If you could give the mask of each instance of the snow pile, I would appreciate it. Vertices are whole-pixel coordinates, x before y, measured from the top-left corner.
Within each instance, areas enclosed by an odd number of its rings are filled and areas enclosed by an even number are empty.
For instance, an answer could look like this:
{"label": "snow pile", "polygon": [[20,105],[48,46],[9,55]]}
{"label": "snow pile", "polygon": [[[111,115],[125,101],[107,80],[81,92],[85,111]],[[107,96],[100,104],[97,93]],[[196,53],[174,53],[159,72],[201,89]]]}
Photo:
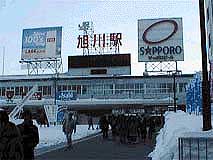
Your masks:
{"label": "snow pile", "polygon": [[182,111],[177,111],[176,113],[172,112],[166,112],[164,116],[165,116],[165,122],[164,126],[160,131],[156,139],[156,146],[153,152],[150,153],[149,156],[152,157],[152,160],[169,160],[178,159],[178,137],[182,137],[185,135],[190,135],[187,133],[196,132],[201,132],[202,130],[202,116],[191,115]]}
{"label": "snow pile", "polygon": [[[38,127],[39,129],[39,135],[40,141],[36,148],[37,149],[44,147],[50,146],[52,145],[56,145],[61,143],[66,142],[66,137],[62,131],[62,125],[57,125],[59,126],[42,127]],[[100,130],[88,130],[88,125],[77,125],[76,132],[76,133],[72,135],[73,140],[79,139],[90,135],[96,133],[100,132]]]}

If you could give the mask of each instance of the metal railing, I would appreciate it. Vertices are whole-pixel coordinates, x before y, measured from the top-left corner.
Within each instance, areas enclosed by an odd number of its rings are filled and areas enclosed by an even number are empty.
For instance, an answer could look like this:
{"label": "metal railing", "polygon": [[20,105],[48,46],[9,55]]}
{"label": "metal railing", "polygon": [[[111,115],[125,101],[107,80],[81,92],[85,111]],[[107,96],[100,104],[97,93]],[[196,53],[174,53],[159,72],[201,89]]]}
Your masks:
{"label": "metal railing", "polygon": [[212,160],[213,158],[213,138],[209,137],[204,137],[206,138],[200,137],[182,137],[178,139],[178,144],[179,156],[179,160]]}

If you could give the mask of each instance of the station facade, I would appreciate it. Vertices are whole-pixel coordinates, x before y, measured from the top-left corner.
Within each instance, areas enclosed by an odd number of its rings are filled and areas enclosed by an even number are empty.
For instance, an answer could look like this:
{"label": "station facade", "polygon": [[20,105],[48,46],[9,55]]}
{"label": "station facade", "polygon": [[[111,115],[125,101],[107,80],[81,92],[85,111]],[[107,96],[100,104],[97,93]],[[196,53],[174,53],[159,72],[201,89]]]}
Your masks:
{"label": "station facade", "polygon": [[[0,106],[10,110],[16,106],[28,92],[32,89],[35,84],[39,87],[37,93],[40,93],[40,97],[33,97],[25,103],[25,108],[29,107],[34,110],[41,108],[45,105],[54,105],[65,106],[73,110],[82,111],[108,111],[110,112],[114,109],[124,109],[128,110],[141,109],[145,111],[163,111],[168,110],[169,107],[173,106],[174,94],[173,75],[157,75],[135,76],[131,75],[131,71],[130,54],[119,54],[117,59],[113,59],[114,55],[77,56],[69,57],[68,72],[59,74],[26,75],[22,75],[0,76]],[[186,105],[186,86],[193,77],[193,74],[183,74],[181,75],[176,75],[176,101],[179,108],[184,109]],[[65,99],[58,97],[58,94],[64,92]],[[8,91],[13,95],[10,101],[8,101]],[[76,97],[65,97],[70,95],[71,92]],[[99,63],[101,59],[103,63]],[[87,63],[85,64],[85,57]]]}

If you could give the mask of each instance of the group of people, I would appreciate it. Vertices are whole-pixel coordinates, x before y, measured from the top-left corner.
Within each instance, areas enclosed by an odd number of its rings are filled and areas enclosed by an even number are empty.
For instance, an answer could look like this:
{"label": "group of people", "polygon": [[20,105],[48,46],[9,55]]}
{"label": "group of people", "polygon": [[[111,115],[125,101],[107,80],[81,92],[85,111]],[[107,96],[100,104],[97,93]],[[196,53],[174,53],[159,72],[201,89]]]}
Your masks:
{"label": "group of people", "polygon": [[104,115],[100,120],[100,128],[102,129],[103,137],[103,138],[107,138],[108,136],[108,132],[109,126],[111,127],[112,135],[113,140],[116,140],[118,136],[120,142],[123,143],[135,143],[139,141],[141,141],[145,142],[146,139],[152,140],[153,134],[155,131],[155,127],[161,123],[159,118],[148,117],[139,115],[128,115],[123,114],[119,115],[110,115],[107,119]]}
{"label": "group of people", "polygon": [[24,111],[23,115],[24,121],[24,122],[16,126],[15,124],[9,121],[9,117],[6,111],[2,110],[0,110],[0,160],[33,160],[34,158],[34,149],[39,142],[39,137],[38,128],[33,124],[32,117],[32,113],[28,110]]}

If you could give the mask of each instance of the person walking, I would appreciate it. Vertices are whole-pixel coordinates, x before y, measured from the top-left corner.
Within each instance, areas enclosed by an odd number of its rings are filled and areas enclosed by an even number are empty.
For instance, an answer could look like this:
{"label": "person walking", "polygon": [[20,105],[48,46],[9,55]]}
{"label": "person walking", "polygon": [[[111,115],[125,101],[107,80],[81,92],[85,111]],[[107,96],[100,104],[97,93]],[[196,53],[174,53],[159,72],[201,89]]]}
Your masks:
{"label": "person walking", "polygon": [[8,115],[6,111],[0,110],[0,160],[23,160],[24,156],[23,149],[23,147],[21,143],[21,136],[19,131],[15,124],[9,121],[9,119]]}
{"label": "person walking", "polygon": [[73,148],[72,143],[72,137],[73,131],[75,134],[76,130],[76,124],[75,120],[73,116],[73,113],[72,112],[68,112],[65,114],[65,118],[63,124],[63,131],[66,136],[67,142],[67,148],[65,149],[69,149]]}
{"label": "person walking", "polygon": [[92,126],[92,130],[94,130],[93,123],[93,119],[92,115],[89,115],[88,120],[88,125],[89,125],[88,129],[89,131]]}
{"label": "person walking", "polygon": [[100,121],[101,121],[100,124],[101,122],[101,127],[100,125],[103,135],[103,139],[107,139],[108,137],[109,121],[108,123],[108,121],[106,117],[107,116],[103,116]]}
{"label": "person walking", "polygon": [[24,160],[34,160],[34,149],[39,142],[39,135],[37,126],[33,125],[32,116],[32,115],[31,111],[27,110],[26,109],[23,113],[24,122],[20,124],[17,126],[19,129],[22,137],[22,141],[24,152]]}
{"label": "person walking", "polygon": [[147,128],[146,123],[146,119],[144,116],[142,123],[140,124],[140,128],[142,141],[144,144],[147,136],[147,131],[146,126]]}

